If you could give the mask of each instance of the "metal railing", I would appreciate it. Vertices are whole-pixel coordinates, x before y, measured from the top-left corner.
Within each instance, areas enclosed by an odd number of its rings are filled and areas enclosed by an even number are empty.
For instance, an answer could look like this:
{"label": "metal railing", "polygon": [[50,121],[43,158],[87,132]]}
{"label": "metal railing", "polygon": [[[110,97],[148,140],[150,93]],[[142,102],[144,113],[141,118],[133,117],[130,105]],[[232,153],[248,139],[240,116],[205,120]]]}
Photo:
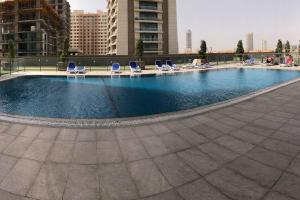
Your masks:
{"label": "metal railing", "polygon": [[[134,56],[130,56],[73,56],[68,58],[64,63],[60,62],[60,57],[20,57],[16,58],[12,61],[6,58],[0,58],[1,63],[0,70],[0,76],[12,74],[16,72],[43,71],[66,71],[67,63],[71,61],[76,63],[77,66],[85,66],[88,71],[110,71],[112,63],[120,63],[123,71],[129,69],[128,65],[130,61],[137,60]],[[253,57],[255,58],[257,63],[262,63],[266,62],[267,57],[274,57],[277,63],[274,64],[282,64],[285,60],[285,54],[263,53],[256,53],[244,54],[240,55],[231,53],[224,54],[220,53],[215,53],[211,54],[207,54],[207,61],[212,65],[219,65],[228,64],[239,63]],[[194,58],[199,58],[199,55],[195,54],[162,55],[147,55],[147,54],[140,59],[145,62],[146,66],[146,70],[154,69],[155,60],[160,59],[163,63],[167,60],[172,60],[174,64],[184,65],[190,63],[192,63]],[[296,65],[300,65],[300,54],[296,53],[292,53],[293,58]]]}

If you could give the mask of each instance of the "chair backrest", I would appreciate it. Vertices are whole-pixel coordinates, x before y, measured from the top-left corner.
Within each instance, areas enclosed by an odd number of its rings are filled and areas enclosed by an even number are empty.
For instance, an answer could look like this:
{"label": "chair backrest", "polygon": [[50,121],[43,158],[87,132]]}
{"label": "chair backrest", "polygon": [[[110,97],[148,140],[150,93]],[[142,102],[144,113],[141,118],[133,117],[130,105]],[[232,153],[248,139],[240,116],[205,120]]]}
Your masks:
{"label": "chair backrest", "polygon": [[155,65],[159,66],[157,67],[162,67],[162,64],[161,60],[156,60],[155,63]]}
{"label": "chair backrest", "polygon": [[120,64],[118,63],[113,63],[112,68],[114,70],[120,70]]}
{"label": "chair backrest", "polygon": [[76,66],[74,62],[69,62],[68,64],[68,68],[73,69],[75,69]]}
{"label": "chair backrest", "polygon": [[137,63],[134,61],[132,61],[128,64],[132,67],[130,68],[136,69],[137,67]]}
{"label": "chair backrest", "polygon": [[166,63],[167,65],[172,66],[173,66],[173,64],[171,60],[167,60]]}
{"label": "chair backrest", "polygon": [[192,63],[192,65],[198,65],[199,63],[199,59],[194,59]]}

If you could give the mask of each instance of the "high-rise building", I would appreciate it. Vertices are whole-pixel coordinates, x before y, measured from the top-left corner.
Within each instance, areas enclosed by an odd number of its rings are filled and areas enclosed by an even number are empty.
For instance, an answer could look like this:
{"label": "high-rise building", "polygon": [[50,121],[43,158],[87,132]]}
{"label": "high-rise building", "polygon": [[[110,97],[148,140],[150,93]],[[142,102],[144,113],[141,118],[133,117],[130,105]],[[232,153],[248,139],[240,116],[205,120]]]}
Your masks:
{"label": "high-rise building", "polygon": [[16,48],[16,52],[18,56],[43,56],[58,55],[58,48],[57,48],[59,33],[64,29],[61,18],[55,9],[54,10],[47,0],[4,0],[0,2],[0,47],[3,55],[8,54],[8,44],[10,40],[14,41]]}
{"label": "high-rise building", "polygon": [[253,32],[249,33],[246,35],[246,51],[249,52],[254,50],[254,39]]}
{"label": "high-rise building", "polygon": [[267,51],[268,49],[267,45],[267,41],[266,40],[262,40],[262,51]]}
{"label": "high-rise building", "polygon": [[65,42],[66,39],[69,39],[70,35],[70,20],[71,18],[70,13],[71,15],[70,5],[68,1],[66,0],[48,0],[49,3],[57,12],[59,14],[62,21],[62,26],[64,28],[60,30],[58,38],[58,51],[62,52],[61,51],[63,50],[63,46]]}
{"label": "high-rise building", "polygon": [[103,55],[107,54],[107,12],[98,11],[95,13],[86,13],[82,10],[76,10],[71,13],[71,31],[70,44],[71,48],[78,49],[84,55]]}
{"label": "high-rise building", "polygon": [[172,0],[107,0],[108,14],[108,53],[114,55],[133,55],[135,51],[135,47],[137,39],[142,39],[144,43],[144,54],[178,54],[177,18],[176,1]]}
{"label": "high-rise building", "polygon": [[192,53],[192,31],[189,29],[186,33],[186,53]]}

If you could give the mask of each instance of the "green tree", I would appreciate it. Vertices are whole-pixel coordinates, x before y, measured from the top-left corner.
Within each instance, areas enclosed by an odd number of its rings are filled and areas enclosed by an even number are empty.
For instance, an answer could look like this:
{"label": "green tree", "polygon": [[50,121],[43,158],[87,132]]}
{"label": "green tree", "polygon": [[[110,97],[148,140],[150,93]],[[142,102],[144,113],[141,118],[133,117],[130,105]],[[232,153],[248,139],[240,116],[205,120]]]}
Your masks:
{"label": "green tree", "polygon": [[285,51],[286,55],[290,55],[289,54],[291,50],[290,43],[291,42],[287,41],[285,47]]}
{"label": "green tree", "polygon": [[280,57],[283,52],[283,45],[281,40],[279,39],[277,43],[277,48],[276,46],[275,52],[277,57]]}
{"label": "green tree", "polygon": [[198,53],[201,59],[206,59],[207,57],[207,45],[205,40],[201,40],[201,44],[199,53]]}
{"label": "green tree", "polygon": [[139,39],[138,41],[137,39],[135,51],[135,55],[137,58],[141,58],[143,56],[144,52],[144,44],[142,39]]}
{"label": "green tree", "polygon": [[245,52],[243,45],[243,44],[242,40],[239,40],[237,46],[236,52],[237,56],[241,59],[239,60],[242,60],[244,52]]}
{"label": "green tree", "polygon": [[16,52],[15,41],[11,39],[10,39],[8,43],[8,57],[10,64],[11,68],[13,66],[14,60],[16,56]]}
{"label": "green tree", "polygon": [[300,54],[300,41],[299,39],[298,50],[298,54]]}

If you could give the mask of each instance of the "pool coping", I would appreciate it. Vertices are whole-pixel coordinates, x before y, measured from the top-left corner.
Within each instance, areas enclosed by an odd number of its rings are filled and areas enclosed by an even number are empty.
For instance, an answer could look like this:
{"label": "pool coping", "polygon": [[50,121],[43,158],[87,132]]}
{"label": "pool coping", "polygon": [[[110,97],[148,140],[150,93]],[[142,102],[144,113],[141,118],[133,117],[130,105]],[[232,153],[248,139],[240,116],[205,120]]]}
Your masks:
{"label": "pool coping", "polygon": [[[133,126],[137,126],[156,123],[187,118],[206,113],[212,111],[230,106],[252,99],[256,97],[273,91],[300,81],[300,78],[298,78],[293,80],[279,84],[256,91],[239,97],[206,106],[201,106],[196,108],[173,112],[144,116],[124,118],[97,119],[59,119],[55,118],[33,117],[9,114],[0,112],[0,121],[32,125],[45,126],[56,127],[79,128],[113,128]],[[0,82],[24,76],[36,76],[31,74],[24,74],[5,79],[0,81]],[[220,68],[210,68],[205,70],[231,69],[234,69],[238,67],[225,67]],[[288,69],[284,68],[278,70],[295,70],[293,69]],[[255,68],[262,69],[261,67],[249,67],[255,69]],[[262,68],[265,69],[274,69],[272,68]]]}

